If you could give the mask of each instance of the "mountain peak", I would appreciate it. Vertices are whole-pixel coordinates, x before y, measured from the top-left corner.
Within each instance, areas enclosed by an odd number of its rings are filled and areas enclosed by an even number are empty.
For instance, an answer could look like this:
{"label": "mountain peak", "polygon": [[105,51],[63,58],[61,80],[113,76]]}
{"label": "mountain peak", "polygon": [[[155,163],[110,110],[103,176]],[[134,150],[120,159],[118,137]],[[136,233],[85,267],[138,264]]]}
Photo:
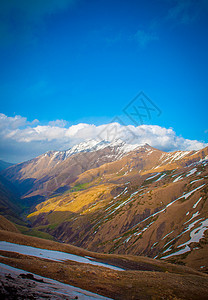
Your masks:
{"label": "mountain peak", "polygon": [[71,148],[68,150],[66,150],[66,153],[67,157],[77,153],[83,152],[87,152],[96,151],[104,148],[110,144],[106,141],[97,140],[93,139],[90,139],[75,145]]}
{"label": "mountain peak", "polygon": [[113,141],[102,140],[90,139],[86,141],[73,146],[73,147],[66,151],[65,150],[67,158],[68,157],[75,154],[82,152],[88,152],[97,151],[106,148],[106,147],[117,148],[117,150],[120,154],[123,153],[123,154],[136,150],[137,148],[144,147],[153,148],[147,144],[143,145],[139,144],[130,144],[126,142],[119,138],[118,139],[114,139]]}
{"label": "mountain peak", "polygon": [[107,147],[110,147],[116,149],[117,153],[121,156],[127,153],[138,149],[145,148],[152,149],[152,147],[148,144],[147,143],[143,145],[141,144],[130,144],[126,142],[119,138],[112,141],[111,141],[95,139],[89,139],[83,142],[81,142],[73,146],[67,150],[59,151],[48,151],[44,154],[41,156],[47,156],[51,158],[52,159],[58,158],[62,160],[64,160],[73,155],[83,152],[91,152],[101,150]]}

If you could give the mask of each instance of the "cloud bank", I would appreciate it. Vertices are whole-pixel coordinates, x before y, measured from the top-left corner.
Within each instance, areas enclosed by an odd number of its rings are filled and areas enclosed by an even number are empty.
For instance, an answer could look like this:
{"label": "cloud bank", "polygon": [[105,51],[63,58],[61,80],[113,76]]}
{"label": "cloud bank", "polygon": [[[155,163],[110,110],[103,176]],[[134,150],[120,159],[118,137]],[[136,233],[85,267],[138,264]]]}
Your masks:
{"label": "cloud bank", "polygon": [[142,125],[138,126],[128,125],[124,126],[116,122],[97,126],[93,124],[80,123],[76,125],[68,126],[66,121],[62,120],[49,121],[47,125],[41,125],[38,119],[28,123],[27,118],[21,116],[9,117],[4,114],[0,114],[0,159],[11,162],[21,162],[32,158],[50,150],[65,150],[75,145],[88,139],[105,140],[112,141],[116,139],[121,139],[129,143],[142,145],[146,143],[154,147],[165,151],[184,150],[197,150],[207,146],[208,144],[195,140],[189,140],[177,135],[171,127],[169,129],[155,125]]}

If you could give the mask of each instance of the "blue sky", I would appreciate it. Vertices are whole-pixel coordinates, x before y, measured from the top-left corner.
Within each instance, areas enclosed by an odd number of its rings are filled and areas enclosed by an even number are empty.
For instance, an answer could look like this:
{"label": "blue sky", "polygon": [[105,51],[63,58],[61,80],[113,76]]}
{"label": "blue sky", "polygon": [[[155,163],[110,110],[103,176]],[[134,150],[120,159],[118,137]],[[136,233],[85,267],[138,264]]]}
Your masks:
{"label": "blue sky", "polygon": [[[0,81],[1,113],[12,118],[18,115],[30,122],[37,119],[41,125],[48,125],[50,121],[61,120],[66,120],[69,126],[80,123],[86,123],[98,125],[109,123],[117,116],[126,125],[135,125],[133,121],[122,111],[139,92],[143,91],[160,110],[161,114],[152,113],[150,118],[144,118],[143,123],[149,125],[157,125],[167,128],[173,128],[177,136],[200,141],[208,142],[207,112],[208,108],[208,57],[208,1],[204,0],[197,1],[189,0],[120,1],[114,0],[35,0],[13,0],[0,2]],[[8,157],[1,155],[4,159]]]}

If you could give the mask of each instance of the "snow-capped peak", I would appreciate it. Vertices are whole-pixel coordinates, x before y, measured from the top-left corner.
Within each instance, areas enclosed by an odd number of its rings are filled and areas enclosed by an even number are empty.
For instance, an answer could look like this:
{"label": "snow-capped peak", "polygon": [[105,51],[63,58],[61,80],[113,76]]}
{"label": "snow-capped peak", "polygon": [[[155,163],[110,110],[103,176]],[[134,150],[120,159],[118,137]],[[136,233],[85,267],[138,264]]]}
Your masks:
{"label": "snow-capped peak", "polygon": [[111,142],[110,141],[102,140],[90,139],[75,145],[70,149],[63,151],[49,151],[43,155],[45,156],[49,156],[53,161],[53,159],[57,159],[64,160],[73,155],[76,154],[83,152],[91,152],[96,151],[109,147],[116,149],[117,154],[119,154],[119,158],[127,153],[133,151],[142,147],[146,147],[146,144],[145,146],[140,144],[129,144],[120,139],[116,139]]}
{"label": "snow-capped peak", "polygon": [[97,140],[93,139],[91,139],[84,142],[82,142],[74,146],[68,150],[66,152],[67,157],[77,153],[84,152],[86,152],[97,151],[106,147],[110,144],[108,143],[110,142]]}

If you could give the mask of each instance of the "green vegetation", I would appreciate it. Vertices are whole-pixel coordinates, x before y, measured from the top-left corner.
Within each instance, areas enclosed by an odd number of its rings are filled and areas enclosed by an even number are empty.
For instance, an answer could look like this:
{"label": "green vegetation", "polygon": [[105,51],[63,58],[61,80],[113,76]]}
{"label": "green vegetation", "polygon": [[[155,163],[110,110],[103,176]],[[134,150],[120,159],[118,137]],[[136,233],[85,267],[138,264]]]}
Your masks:
{"label": "green vegetation", "polygon": [[78,184],[74,186],[74,187],[70,189],[70,192],[75,192],[86,189],[87,188],[88,188],[90,183],[84,183],[82,184]]}
{"label": "green vegetation", "polygon": [[32,229],[28,227],[20,225],[16,225],[16,226],[21,233],[26,235],[33,236],[45,239],[51,240],[55,240],[54,237],[49,234],[45,232],[40,231],[36,229]]}
{"label": "green vegetation", "polygon": [[47,227],[52,230],[56,229],[56,226],[57,228],[59,224],[55,223],[57,224],[51,224]]}
{"label": "green vegetation", "polygon": [[49,197],[49,199],[58,197],[68,195],[69,193],[76,192],[81,190],[85,190],[87,188],[92,184],[88,183],[84,183],[82,184],[78,184],[73,187],[68,189],[69,190],[66,190],[63,192],[52,193]]}

